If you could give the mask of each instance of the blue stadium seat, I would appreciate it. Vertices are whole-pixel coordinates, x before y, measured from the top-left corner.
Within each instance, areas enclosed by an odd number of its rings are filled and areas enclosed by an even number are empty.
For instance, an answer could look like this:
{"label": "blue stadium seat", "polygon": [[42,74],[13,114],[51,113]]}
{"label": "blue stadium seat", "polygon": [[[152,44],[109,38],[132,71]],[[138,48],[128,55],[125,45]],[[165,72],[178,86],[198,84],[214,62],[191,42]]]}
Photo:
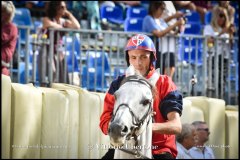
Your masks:
{"label": "blue stadium seat", "polygon": [[67,9],[71,11],[73,8],[73,1],[66,1]]}
{"label": "blue stadium seat", "polygon": [[63,40],[63,41],[66,46],[66,50],[68,51],[72,51],[73,43],[73,39],[74,37],[74,50],[76,53],[77,59],[81,58],[80,57],[81,52],[80,47],[81,43],[80,42],[80,38],[77,36],[73,37],[73,38],[71,37],[65,37],[64,35]]}
{"label": "blue stadium seat", "polygon": [[[184,50],[184,57],[183,57],[185,61],[186,61],[193,64],[197,65],[201,65],[203,61],[202,54],[203,53],[201,49],[199,47],[197,51],[195,47],[188,48],[190,47],[185,47]],[[197,58],[197,62],[196,64],[196,60]]]}
{"label": "blue stadium seat", "polygon": [[[98,69],[92,68],[93,67],[88,68],[85,66],[81,69],[83,69],[82,74],[82,87],[88,89],[86,90],[92,91],[96,90],[97,91],[101,91],[105,92],[109,87],[109,84],[108,86],[106,78],[104,75],[103,80],[102,82],[102,77],[103,73],[101,69],[102,68],[96,68]],[[96,87],[95,84],[95,73],[96,75]],[[102,84],[103,81],[103,86]]]}
{"label": "blue stadium seat", "polygon": [[[79,72],[79,68],[78,61],[80,54],[80,41],[78,37],[74,37],[74,43],[73,42],[73,38],[71,37],[65,37],[64,35],[63,39],[63,43],[65,44],[66,53],[67,57],[68,71],[69,72]],[[73,67],[72,57],[73,56],[74,61],[74,65]],[[73,43],[74,44],[74,48],[71,47],[73,47]],[[74,52],[74,56],[73,54]]]}
{"label": "blue stadium seat", "polygon": [[35,20],[33,24],[34,24],[34,33],[37,33],[38,30],[42,28],[42,21]]}
{"label": "blue stadium seat", "polygon": [[39,1],[36,3],[36,7],[40,8],[44,8],[45,7],[45,3],[47,2],[44,1]]}
{"label": "blue stadium seat", "polygon": [[205,16],[204,20],[205,18],[205,25],[207,25],[211,23],[212,13],[213,12],[210,11],[206,12]]}
{"label": "blue stadium seat", "polygon": [[[29,9],[25,8],[16,8],[15,15],[13,19],[13,23],[15,23],[17,25],[23,25],[28,26],[32,28],[34,28],[33,25],[31,18],[31,15]],[[25,29],[20,31],[21,33],[21,40],[26,40],[26,31]]]}
{"label": "blue stadium seat", "polygon": [[114,68],[114,78],[115,80],[118,76],[126,74],[125,73],[125,69],[123,68]]}
{"label": "blue stadium seat", "polygon": [[104,62],[104,72],[109,73],[110,71],[109,61],[108,57],[108,53],[99,51],[100,52],[96,51],[97,52],[93,51],[87,51],[86,55],[88,63],[87,61],[88,68],[89,67],[95,67],[95,62],[97,66],[97,67],[101,67],[102,68]]}
{"label": "blue stadium seat", "polygon": [[234,21],[235,25],[239,28],[239,14],[237,10],[236,11],[234,17]]}
{"label": "blue stadium seat", "polygon": [[126,18],[124,24],[124,31],[133,32],[142,32],[142,28],[143,20],[142,18]]}
{"label": "blue stadium seat", "polygon": [[[109,88],[109,84],[107,82],[107,78],[109,77],[110,71],[110,67],[108,58],[108,54],[105,52],[99,52],[91,51],[87,51],[87,59],[86,66],[83,67],[82,74],[82,87],[92,91],[94,90],[99,91],[105,91]],[[95,83],[95,79],[96,81],[96,88],[94,84]],[[95,77],[95,75],[96,76],[96,80]],[[95,66],[96,64],[96,68]],[[103,81],[102,80],[103,77]]]}
{"label": "blue stadium seat", "polygon": [[[77,54],[78,53],[74,52],[74,57],[73,54],[73,52],[71,51],[66,51],[67,53],[67,58],[68,72],[79,72],[79,67],[77,58]],[[73,65],[72,58],[73,55],[74,63],[74,67]]]}
{"label": "blue stadium seat", "polygon": [[22,25],[31,26],[32,26],[31,14],[30,13],[29,9],[25,8],[16,8],[15,14],[13,20],[14,23]]}
{"label": "blue stadium seat", "polygon": [[188,23],[185,25],[185,29],[184,34],[189,34],[202,35],[202,28],[201,24],[195,23]]}
{"label": "blue stadium seat", "polygon": [[20,62],[19,65],[18,73],[20,76],[20,82],[19,83],[25,84],[26,83],[25,78],[25,62]]}
{"label": "blue stadium seat", "polygon": [[[195,38],[191,39],[187,37],[185,38],[183,38],[182,41],[183,42],[181,47],[183,47],[184,51],[184,60],[188,62],[196,64],[195,63],[196,52],[197,50],[198,56],[198,64],[201,64],[202,62],[202,53],[203,43],[202,39],[197,39]],[[190,34],[198,35],[202,35],[202,28],[201,24],[195,23],[189,24],[189,23],[185,25],[185,29],[184,34],[187,34],[192,35]],[[198,45],[198,49],[196,49],[196,45]],[[189,59],[189,52],[191,56]],[[190,43],[190,47],[189,45]]]}
{"label": "blue stadium seat", "polygon": [[141,6],[142,6],[146,9],[148,10],[149,6],[151,1],[147,1],[143,0],[141,2]]}
{"label": "blue stadium seat", "polygon": [[147,14],[147,9],[146,9],[143,7],[131,7],[131,6],[127,8],[126,18],[144,18]]}
{"label": "blue stadium seat", "polygon": [[187,18],[187,23],[196,23],[201,24],[201,21],[199,13],[195,11],[189,11],[191,12],[187,12],[185,16],[186,20]]}
{"label": "blue stadium seat", "polygon": [[[25,81],[25,64],[26,66],[25,62],[20,62],[19,64],[19,68],[18,72],[20,76],[20,82],[18,83],[24,84],[28,83]],[[29,70],[29,78],[30,82],[32,79],[32,75],[33,75],[32,71],[33,72],[32,68],[32,64],[29,64],[28,68]],[[36,78],[36,81],[39,81],[39,77],[38,74],[39,76],[38,72],[38,68],[36,64],[36,76],[35,74]]]}
{"label": "blue stadium seat", "polygon": [[100,8],[100,10],[101,20],[106,19],[108,22],[118,24],[122,24],[124,23],[123,12],[122,8],[118,6],[113,7],[109,6],[102,5]]}
{"label": "blue stadium seat", "polygon": [[[190,34],[198,35],[202,35],[202,28],[201,24],[193,23],[191,24],[187,24],[185,25],[185,29],[184,34],[187,34],[192,35]],[[184,39],[184,45],[186,46],[190,45],[189,44],[190,39],[189,38],[185,38],[187,39]],[[197,40],[193,39],[190,44],[194,46],[195,46],[196,42],[196,41]],[[201,45],[200,43],[199,45]],[[201,41],[200,42],[201,44]]]}

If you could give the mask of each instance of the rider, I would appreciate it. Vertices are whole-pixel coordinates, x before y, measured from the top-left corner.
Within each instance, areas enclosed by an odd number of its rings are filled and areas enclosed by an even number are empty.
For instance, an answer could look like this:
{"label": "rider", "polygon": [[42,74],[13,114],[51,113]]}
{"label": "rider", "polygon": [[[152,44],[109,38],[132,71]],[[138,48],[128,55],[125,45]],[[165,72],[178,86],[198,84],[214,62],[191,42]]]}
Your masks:
{"label": "rider", "polygon": [[[152,151],[153,157],[157,159],[160,158],[168,159],[176,158],[177,152],[175,138],[175,134],[181,133],[181,125],[180,116],[182,112],[182,96],[171,79],[171,78],[165,75],[157,75],[156,84],[155,84],[157,91],[154,101],[153,106],[154,113],[155,113],[153,117],[154,121],[152,131],[153,129],[152,142]],[[125,48],[127,65],[133,65],[135,69],[139,71],[141,75],[148,79],[156,75],[154,67],[154,63],[156,59],[156,50],[154,45],[151,39],[147,36],[143,34],[138,34],[130,38]],[[112,117],[113,109],[115,100],[114,97],[114,93],[119,89],[121,81],[125,78],[125,75],[122,75],[112,82],[110,88],[106,94],[104,101],[104,109],[102,114],[100,118],[100,127],[103,133],[106,135],[108,134],[109,123]],[[109,152],[102,158],[113,158],[113,150],[110,149]]]}

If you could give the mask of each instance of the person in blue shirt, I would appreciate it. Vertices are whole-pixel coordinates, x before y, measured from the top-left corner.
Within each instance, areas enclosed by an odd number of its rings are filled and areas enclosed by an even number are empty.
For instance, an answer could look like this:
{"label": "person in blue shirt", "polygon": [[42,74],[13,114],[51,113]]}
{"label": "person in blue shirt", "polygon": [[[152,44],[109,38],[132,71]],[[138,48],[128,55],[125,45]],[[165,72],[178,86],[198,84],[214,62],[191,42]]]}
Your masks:
{"label": "person in blue shirt", "polygon": [[[157,50],[161,52],[157,54],[157,58],[158,60],[156,63],[156,68],[160,68],[160,55],[163,54],[163,64],[161,64],[161,68],[163,68],[163,74],[168,75],[172,78],[175,70],[175,61],[176,45],[175,38],[173,37],[164,37],[168,34],[174,35],[180,32],[177,28],[181,28],[184,24],[185,22],[183,18],[181,18],[184,15],[183,13],[179,12],[178,12],[170,17],[168,17],[164,19],[161,18],[161,16],[166,8],[165,9],[166,5],[163,1],[154,1],[150,3],[148,15],[144,18],[142,28],[143,32],[148,32],[161,39],[159,44],[161,43],[160,48]],[[174,18],[180,18],[180,19],[175,22],[174,24],[170,25],[167,24],[167,22]],[[166,58],[170,57],[170,59]],[[159,46],[158,44],[157,47]]]}

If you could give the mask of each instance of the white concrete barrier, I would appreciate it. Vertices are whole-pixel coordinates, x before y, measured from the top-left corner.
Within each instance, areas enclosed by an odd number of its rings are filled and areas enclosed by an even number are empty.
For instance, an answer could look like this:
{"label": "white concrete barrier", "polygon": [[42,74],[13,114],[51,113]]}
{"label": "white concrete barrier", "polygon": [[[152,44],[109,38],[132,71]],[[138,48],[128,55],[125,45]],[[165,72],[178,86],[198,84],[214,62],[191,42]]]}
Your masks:
{"label": "white concrete barrier", "polygon": [[15,83],[12,83],[12,95],[11,104],[12,108],[11,117],[11,158],[15,158],[20,159],[29,158],[31,159],[40,158],[40,140],[41,136],[42,102],[42,94],[39,90],[34,87],[29,86]]}
{"label": "white concrete barrier", "polygon": [[227,110],[225,111],[226,121],[226,142],[225,146],[226,150],[226,158],[229,159],[238,159],[239,155],[239,127],[238,129],[239,124],[239,120],[238,116],[239,114],[237,110]]}
{"label": "white concrete barrier", "polygon": [[43,147],[41,150],[41,154],[40,158],[46,159],[50,159],[67,158],[68,156],[68,152],[69,144],[68,146],[69,134],[69,102],[65,94],[55,89],[48,88],[44,88],[40,87],[39,90],[41,90],[43,94],[43,98],[42,121],[41,144]]}
{"label": "white concrete barrier", "polygon": [[11,149],[10,142],[10,128],[11,110],[11,81],[10,77],[2,74],[1,80],[2,86],[1,92],[2,94],[1,117],[1,127],[2,125],[1,134],[1,158],[4,159],[9,159],[10,157],[10,147]]}

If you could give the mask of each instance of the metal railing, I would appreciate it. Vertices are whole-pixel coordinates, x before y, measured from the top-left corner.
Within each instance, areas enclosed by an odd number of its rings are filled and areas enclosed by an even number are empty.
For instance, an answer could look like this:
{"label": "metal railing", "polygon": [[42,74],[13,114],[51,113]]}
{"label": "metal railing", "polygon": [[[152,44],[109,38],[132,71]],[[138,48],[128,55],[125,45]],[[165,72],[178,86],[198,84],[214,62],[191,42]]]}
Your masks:
{"label": "metal railing", "polygon": [[[38,86],[42,84],[39,78],[39,65],[37,65],[40,55],[47,58],[42,60],[48,64],[46,69],[45,65],[41,66],[41,72],[44,67],[45,77],[43,82],[48,85],[54,82],[60,82],[74,84],[93,91],[105,92],[108,88],[111,81],[119,75],[123,73],[127,66],[125,60],[125,55],[124,48],[129,38],[137,32],[129,32],[84,30],[64,29],[49,29],[49,37],[34,35],[30,35],[30,28],[18,26],[19,28],[27,30],[25,43],[19,43],[24,41],[19,36],[17,50],[17,68],[12,68],[11,76],[14,82],[27,83],[31,82]],[[208,37],[193,35],[180,35],[176,36],[166,36],[168,43],[171,37],[175,39],[175,70],[173,80],[184,96],[197,95],[219,98],[224,99],[227,104],[238,104],[238,52],[238,38],[233,39],[233,45],[225,50],[229,55],[225,62],[223,57],[220,62],[218,44],[213,47],[208,47],[207,40]],[[154,37],[150,34],[144,33],[152,37],[160,53],[162,48],[161,43],[161,39]],[[59,72],[61,65],[60,56],[64,53],[63,66],[63,74]],[[64,34],[61,45],[53,42],[60,42],[60,32]],[[163,68],[163,56],[161,53],[160,58],[160,68]],[[216,38],[215,42],[221,41],[225,43],[227,39],[220,38]],[[218,68],[223,68],[224,64],[227,69],[225,73]],[[98,34],[102,34],[104,39],[98,39]],[[55,63],[55,71],[51,66]],[[20,69],[22,64],[24,64],[24,69]],[[169,61],[164,62],[169,65]],[[168,50],[171,49],[169,44]]]}

